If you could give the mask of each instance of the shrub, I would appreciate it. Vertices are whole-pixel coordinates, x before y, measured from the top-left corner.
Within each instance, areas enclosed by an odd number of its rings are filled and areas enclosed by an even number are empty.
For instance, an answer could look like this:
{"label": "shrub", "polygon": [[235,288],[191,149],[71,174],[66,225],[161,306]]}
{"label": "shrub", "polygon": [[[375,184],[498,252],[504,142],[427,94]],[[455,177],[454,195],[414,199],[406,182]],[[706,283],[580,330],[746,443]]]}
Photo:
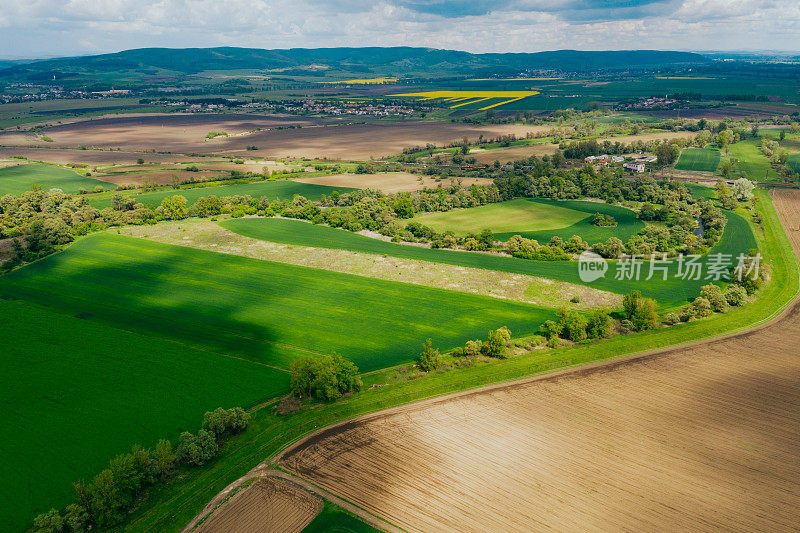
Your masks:
{"label": "shrub", "polygon": [[166,219],[173,220],[181,220],[188,217],[187,201],[185,197],[181,195],[172,195],[174,196],[169,196],[163,199],[160,206],[162,209],[163,215]]}
{"label": "shrub", "polygon": [[591,224],[602,227],[612,227],[617,226],[617,222],[613,216],[604,214],[598,212],[593,214],[591,220]]}
{"label": "shrub", "polygon": [[701,287],[701,291],[700,296],[706,299],[709,303],[713,311],[722,313],[728,310],[728,303],[719,286],[712,284],[708,284]]}
{"label": "shrub", "polygon": [[418,363],[421,369],[427,372],[435,370],[442,364],[441,355],[438,349],[432,348],[430,337],[423,345],[423,350],[417,360]]}
{"label": "shrub", "polygon": [[224,436],[238,433],[246,429],[249,421],[249,414],[240,407],[236,407],[231,409],[224,409],[220,407],[213,411],[205,412],[203,421],[202,428],[214,434],[218,439]]}
{"label": "shrub", "polygon": [[673,313],[668,313],[665,317],[664,319],[664,323],[670,326],[677,324],[680,320],[677,314]]}
{"label": "shrub", "polygon": [[588,323],[586,317],[576,311],[572,310],[560,309],[557,313],[561,330],[561,336],[574,342],[579,342],[587,339],[586,327]]}
{"label": "shrub", "polygon": [[52,509],[46,513],[43,513],[37,516],[34,520],[34,531],[44,533],[60,533],[63,531],[65,523],[64,519],[56,509]]}
{"label": "shrub", "polygon": [[688,306],[682,309],[679,314],[679,318],[681,322],[688,322],[694,318],[695,318],[697,314],[697,309],[692,306]]}
{"label": "shrub", "polygon": [[733,283],[728,285],[724,294],[725,299],[729,305],[734,306],[739,306],[743,305],[746,301],[747,297],[747,292],[745,288],[740,285],[734,284]]}
{"label": "shrub", "polygon": [[474,356],[480,354],[482,346],[482,341],[478,340],[471,340],[467,341],[463,350],[463,354],[467,356]]}
{"label": "shrub", "polygon": [[713,309],[711,304],[707,298],[701,297],[697,297],[692,303],[692,308],[694,308],[697,317],[702,318],[710,316],[713,314]]}
{"label": "shrub", "polygon": [[581,298],[579,295],[575,295],[571,297],[570,302],[576,304],[581,302]]}
{"label": "shrub", "polygon": [[589,312],[587,320],[586,331],[588,338],[594,339],[607,337],[611,334],[612,328],[612,321],[608,310],[604,309],[594,309]]}
{"label": "shrub", "polygon": [[488,332],[487,341],[482,344],[482,353],[488,356],[504,358],[507,356],[506,351],[506,345],[511,337],[511,332],[507,327],[503,326],[503,327]]}
{"label": "shrub", "polygon": [[641,331],[656,328],[660,321],[656,309],[656,303],[654,299],[642,297],[639,291],[633,291],[623,297],[624,316],[630,321],[631,327],[634,331]]}

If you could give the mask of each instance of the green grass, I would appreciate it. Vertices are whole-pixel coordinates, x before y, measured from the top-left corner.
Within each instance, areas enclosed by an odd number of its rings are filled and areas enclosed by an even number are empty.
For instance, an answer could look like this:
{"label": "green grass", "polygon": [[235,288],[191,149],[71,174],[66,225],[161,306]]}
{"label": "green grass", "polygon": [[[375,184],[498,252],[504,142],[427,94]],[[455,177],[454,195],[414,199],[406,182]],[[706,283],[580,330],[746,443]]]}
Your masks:
{"label": "green grass", "polygon": [[700,171],[715,172],[720,162],[720,154],[719,150],[711,148],[688,148],[681,151],[679,159],[675,166],[676,170],[693,171]]}
{"label": "green grass", "polygon": [[700,185],[689,183],[682,184],[687,187],[695,198],[704,199],[712,199],[712,200],[716,198],[716,190],[712,187]]}
{"label": "green grass", "polygon": [[173,340],[180,343],[287,369],[293,359],[312,353],[327,354],[336,351],[357,363],[366,372],[415,359],[425,338],[432,338],[434,345],[448,350],[472,338],[486,337],[486,330],[506,325],[514,332],[533,332],[553,311],[510,301],[271,262],[163,244],[106,233],[85,238],[62,252],[0,278],[0,293],[48,305],[52,309],[65,314],[83,316],[87,320]]}
{"label": "green grass", "polygon": [[557,229],[576,223],[585,217],[585,213],[557,205],[549,205],[524,199],[517,199],[509,201],[485,205],[478,207],[417,215],[413,220],[426,225],[440,232],[452,229],[459,237],[471,233],[478,233],[485,228],[490,228],[496,233],[502,232]]}
{"label": "green grass", "polygon": [[[191,206],[198,198],[214,195],[220,197],[238,195],[249,195],[255,198],[265,196],[272,200],[277,198],[284,199],[291,198],[295,195],[300,195],[317,202],[323,194],[329,195],[334,191],[347,192],[354,189],[343,187],[332,187],[314,184],[309,184],[286,180],[277,180],[208,187],[199,186],[194,188],[174,189],[134,194],[129,195],[137,201],[155,208],[160,205],[163,199],[177,194],[185,197]],[[100,197],[94,197],[90,199],[90,204],[99,209],[111,206],[111,195],[104,195]]]}
{"label": "green grass", "polygon": [[11,194],[18,195],[31,189],[36,184],[46,191],[52,188],[58,188],[67,193],[77,193],[79,189],[91,190],[99,185],[105,188],[117,187],[113,184],[82,176],[71,170],[56,166],[36,163],[32,163],[0,168],[0,194]]}
{"label": "green grass", "polygon": [[[582,284],[578,274],[578,262],[538,262],[504,256],[439,249],[432,249],[382,241],[342,230],[289,219],[262,219],[251,218],[227,220],[219,223],[225,228],[248,237],[275,242],[326,248],[340,249],[476,268],[523,274]],[[606,276],[591,283],[592,287],[622,294],[635,290],[654,298],[665,308],[681,305],[698,295],[700,287],[709,282],[702,280],[685,281],[673,276],[678,267],[673,263],[670,275],[666,281],[656,277],[650,280],[616,280],[617,262],[610,262]],[[713,252],[735,255],[755,247],[756,242],[747,221],[737,214],[727,213],[729,221],[725,233]],[[643,273],[647,273],[647,265],[643,265]]]}
{"label": "green grass", "polygon": [[181,430],[197,430],[205,411],[219,407],[250,406],[282,392],[288,385],[288,373],[238,359],[228,358],[153,337],[134,334],[91,321],[64,315],[27,302],[0,299],[0,376],[0,424],[8,430],[0,445],[5,464],[0,489],[5,494],[14,494],[14,505],[3,505],[0,514],[0,531],[20,531],[28,528],[35,514],[68,504],[72,497],[71,481],[90,478],[102,469],[111,457],[127,450],[136,442],[150,447],[161,437],[176,439]]}
{"label": "green grass", "polygon": [[[516,230],[496,233],[496,239],[505,240],[516,234],[544,243],[549,242],[554,235],[566,240],[575,235],[579,235],[591,244],[606,240],[612,236],[620,238],[624,242],[644,228],[645,224],[637,218],[637,213],[623,207],[610,205],[605,203],[574,200],[561,201],[542,199],[528,199],[532,203],[547,206],[548,210],[553,208],[568,209],[578,213],[581,219],[573,224],[559,229],[549,230],[541,229],[521,231]],[[610,227],[602,227],[591,224],[591,216],[594,212],[614,216],[618,226]]]}
{"label": "green grass", "polygon": [[[439,232],[451,230],[458,236],[464,236],[470,233],[478,234],[482,230],[488,228],[494,232],[496,240],[505,240],[517,234],[546,243],[555,235],[565,239],[578,234],[590,243],[607,240],[610,236],[617,236],[624,241],[644,227],[644,223],[638,220],[634,212],[625,208],[597,202],[579,201],[561,201],[542,199],[516,199],[508,201],[472,208],[423,214],[416,216],[413,220],[426,225]],[[591,215],[597,212],[613,216],[619,224],[615,227],[600,227],[591,224]]]}
{"label": "green grass", "polygon": [[323,510],[301,532],[306,533],[377,533],[379,530],[364,522],[349,512],[327,501],[326,500]]}
{"label": "green grass", "polygon": [[772,169],[770,161],[760,150],[760,138],[750,138],[728,146],[728,156],[738,160],[737,168],[741,170],[745,171],[748,179],[767,182],[777,181],[780,178],[776,171]]}
{"label": "green grass", "polygon": [[[716,336],[750,327],[771,318],[794,299],[798,290],[798,265],[766,192],[758,191],[763,212],[763,230],[757,232],[758,245],[773,269],[773,281],[764,288],[755,302],[714,318],[629,336],[616,336],[602,342],[538,352],[505,360],[427,376],[423,378],[365,391],[333,404],[315,407],[286,417],[273,416],[267,409],[256,411],[248,429],[228,446],[219,458],[205,468],[193,471],[183,479],[173,479],[150,495],[122,530],[129,531],[178,531],[215,495],[228,484],[243,475],[255,465],[274,455],[293,442],[320,428],[364,414],[440,395],[520,378],[653,349],[687,342],[694,339]],[[376,380],[380,376],[367,376]]]}

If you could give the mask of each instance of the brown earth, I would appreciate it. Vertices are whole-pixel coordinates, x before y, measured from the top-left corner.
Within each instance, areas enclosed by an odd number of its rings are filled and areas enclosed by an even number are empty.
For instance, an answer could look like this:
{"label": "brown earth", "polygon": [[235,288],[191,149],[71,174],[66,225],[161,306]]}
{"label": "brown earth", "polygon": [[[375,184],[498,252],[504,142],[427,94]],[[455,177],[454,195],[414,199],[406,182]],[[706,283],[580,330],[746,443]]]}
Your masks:
{"label": "brown earth", "polygon": [[[300,182],[339,187],[346,187],[378,189],[385,193],[394,193],[420,190],[424,188],[435,188],[439,186],[448,186],[450,182],[449,178],[438,181],[432,176],[424,176],[403,172],[393,172],[391,173],[359,174],[336,174],[328,176],[295,179]],[[478,178],[460,178],[462,185],[469,186],[473,184],[486,185],[491,185],[494,180]]]}
{"label": "brown earth", "polygon": [[[8,158],[14,156],[22,156],[34,161],[42,161],[60,164],[81,164],[89,166],[122,165],[134,165],[140,157],[147,163],[184,163],[208,160],[213,162],[213,156],[209,158],[176,154],[164,154],[129,151],[103,150],[89,150],[71,149],[18,147],[12,146],[0,146],[0,158]],[[0,136],[0,144],[5,140]]]}
{"label": "brown earth", "polygon": [[206,518],[194,531],[201,533],[254,533],[258,532],[269,533],[300,533],[322,509],[323,503],[321,499],[283,479],[268,477],[256,480],[249,486],[233,495],[230,499]]}
{"label": "brown earth", "polygon": [[[344,119],[291,117],[267,115],[195,115],[177,114],[149,116],[120,116],[52,126],[43,130],[43,134],[54,140],[48,143],[29,133],[12,131],[0,132],[0,147],[74,148],[85,146],[108,149],[113,147],[128,152],[156,150],[160,152],[189,153],[244,153],[248,144],[260,148],[247,154],[251,156],[298,157],[363,160],[396,153],[407,147],[429,143],[444,144],[467,137],[474,141],[481,135],[492,137],[507,134],[523,136],[530,131],[539,131],[542,126],[502,125],[487,125],[481,126],[444,122],[386,122],[374,121],[363,124],[348,123]],[[228,132],[230,136],[206,140],[206,134],[211,130]],[[300,129],[273,129],[298,124]]]}
{"label": "brown earth", "polygon": [[[280,461],[286,469],[409,531],[796,531],[800,518],[800,399],[800,303],[796,303],[777,320],[748,332],[588,368],[401,407],[328,428],[287,451]],[[796,251],[800,250],[800,192],[783,190],[774,192],[776,206]]]}

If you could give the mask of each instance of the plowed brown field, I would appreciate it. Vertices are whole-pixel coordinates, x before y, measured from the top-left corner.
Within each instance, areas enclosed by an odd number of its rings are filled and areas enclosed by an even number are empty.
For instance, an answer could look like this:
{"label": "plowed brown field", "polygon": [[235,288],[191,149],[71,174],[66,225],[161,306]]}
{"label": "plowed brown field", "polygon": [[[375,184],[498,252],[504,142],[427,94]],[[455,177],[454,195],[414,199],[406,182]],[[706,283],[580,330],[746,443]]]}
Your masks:
{"label": "plowed brown field", "polygon": [[257,481],[245,489],[237,493],[233,497],[214,512],[193,531],[200,533],[254,533],[258,532],[269,533],[289,533],[302,531],[321,510],[323,503],[321,499],[285,480],[274,478],[265,478]]}
{"label": "plowed brown field", "polygon": [[[330,428],[283,454],[282,466],[363,508],[410,531],[797,531],[800,515],[800,307],[797,303],[778,320],[749,332],[635,359],[397,408]],[[796,251],[800,245],[800,194],[795,191],[776,191],[774,201]]]}

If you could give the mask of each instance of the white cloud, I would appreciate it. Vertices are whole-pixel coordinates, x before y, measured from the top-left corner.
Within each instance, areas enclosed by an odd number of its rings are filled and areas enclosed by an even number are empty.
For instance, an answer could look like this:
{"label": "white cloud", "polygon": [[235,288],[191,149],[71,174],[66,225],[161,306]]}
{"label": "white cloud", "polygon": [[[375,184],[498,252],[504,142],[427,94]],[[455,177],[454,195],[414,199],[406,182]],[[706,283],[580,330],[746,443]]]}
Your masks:
{"label": "white cloud", "polygon": [[[460,49],[477,52],[532,51],[565,48],[588,49],[796,49],[800,47],[800,3],[793,0],[686,0],[601,2],[597,0],[515,0],[488,2],[467,2],[462,12],[458,1],[439,2],[437,9],[420,10],[419,3],[402,0],[381,0],[374,2],[355,0],[60,0],[0,0],[0,56],[45,56],[103,52],[147,46],[245,46],[265,48],[336,46],[423,46]],[[599,10],[600,5],[623,6],[610,10]]]}

